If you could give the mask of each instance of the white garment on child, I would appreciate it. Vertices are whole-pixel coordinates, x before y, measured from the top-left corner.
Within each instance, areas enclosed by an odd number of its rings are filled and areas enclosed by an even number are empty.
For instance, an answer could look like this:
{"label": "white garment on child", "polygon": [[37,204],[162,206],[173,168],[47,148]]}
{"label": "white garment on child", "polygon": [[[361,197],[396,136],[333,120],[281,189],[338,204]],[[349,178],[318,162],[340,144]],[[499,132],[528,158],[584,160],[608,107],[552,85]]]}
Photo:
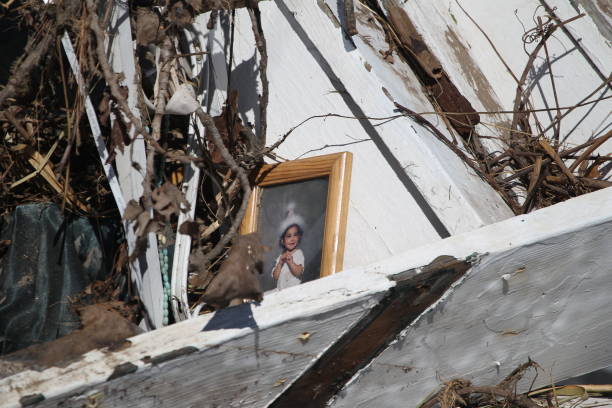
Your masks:
{"label": "white garment on child", "polygon": [[[277,289],[281,290],[293,286],[301,284],[301,279],[294,276],[291,272],[286,262],[281,268],[281,269],[277,283]],[[293,262],[298,265],[304,266],[304,255],[301,249],[296,249],[293,255]],[[274,265],[277,266],[280,259],[281,254],[277,258]]]}

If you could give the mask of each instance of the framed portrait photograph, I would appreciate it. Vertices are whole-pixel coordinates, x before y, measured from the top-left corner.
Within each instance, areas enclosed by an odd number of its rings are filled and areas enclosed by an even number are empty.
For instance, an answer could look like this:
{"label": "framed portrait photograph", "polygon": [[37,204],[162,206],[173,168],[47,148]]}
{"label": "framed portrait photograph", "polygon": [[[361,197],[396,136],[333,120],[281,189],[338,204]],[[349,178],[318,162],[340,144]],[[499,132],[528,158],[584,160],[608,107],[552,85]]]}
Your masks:
{"label": "framed portrait photograph", "polygon": [[256,185],[251,196],[248,209],[242,224],[241,233],[259,232],[264,245],[271,249],[265,255],[263,269],[260,279],[262,291],[280,290],[328,275],[342,270],[352,159],[351,152],[338,153],[263,166],[256,179]]}

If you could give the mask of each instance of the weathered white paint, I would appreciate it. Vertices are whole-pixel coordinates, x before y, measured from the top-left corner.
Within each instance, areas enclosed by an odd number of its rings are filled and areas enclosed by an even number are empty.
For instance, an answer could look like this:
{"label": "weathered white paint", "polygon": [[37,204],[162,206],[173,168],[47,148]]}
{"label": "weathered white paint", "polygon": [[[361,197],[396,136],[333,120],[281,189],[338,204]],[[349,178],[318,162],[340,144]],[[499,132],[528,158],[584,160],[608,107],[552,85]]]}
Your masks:
{"label": "weathered white paint", "polygon": [[[132,346],[119,352],[95,351],[65,368],[52,368],[39,373],[28,371],[0,380],[1,406],[18,406],[19,397],[42,392],[50,404],[76,394],[66,403],[81,406],[85,395],[98,390],[134,390],[134,405],[157,403],[146,388],[153,385],[172,406],[198,401],[197,388],[211,401],[225,406],[240,405],[262,406],[273,400],[329,346],[372,307],[391,286],[387,276],[427,264],[441,253],[463,258],[475,252],[483,254],[481,263],[399,339],[356,378],[336,405],[360,404],[377,395],[376,404],[414,401],[438,385],[435,369],[444,377],[464,374],[478,381],[494,381],[525,359],[527,354],[545,365],[557,360],[553,374],[558,379],[610,364],[610,354],[604,340],[612,333],[605,317],[596,323],[578,314],[576,304],[588,311],[608,306],[610,259],[605,244],[611,221],[612,190],[608,189],[441,241],[358,122],[350,119],[314,119],[296,130],[280,150],[280,156],[288,158],[350,149],[355,156],[345,263],[351,270],[267,296],[261,306],[253,307],[253,320],[260,329],[244,328],[201,331],[215,316],[201,317],[131,339]],[[354,114],[321,67],[322,60],[344,84],[358,108],[370,116],[393,116],[392,104],[382,90],[383,86],[401,103],[417,110],[432,110],[421,93],[404,93],[409,72],[400,62],[390,68],[375,55],[381,40],[380,31],[359,20],[361,37],[354,37],[355,48],[314,2],[281,1],[261,3],[264,30],[268,41],[270,89],[268,143],[308,116],[329,113]],[[474,177],[428,133],[409,119],[403,118],[376,126],[378,134],[410,175],[452,233],[467,231],[510,215],[496,195]],[[247,94],[257,82],[256,55],[248,16],[238,10],[234,62],[237,73],[232,80],[242,92],[240,108],[246,119],[253,121],[257,94]],[[212,53],[216,86],[212,112],[219,112],[227,82],[223,46],[226,40],[221,33],[213,38],[217,50]],[[493,63],[495,57],[483,56],[478,65],[494,88],[493,101],[507,100],[502,93],[514,95],[512,84],[501,87],[503,69]],[[433,0],[434,14],[423,1],[407,12],[423,27],[427,16],[430,25],[448,5]],[[152,367],[141,359],[189,346],[199,349],[195,353]],[[128,362],[140,367],[137,373],[104,383],[117,365]],[[444,66],[460,66],[439,37],[440,59]],[[464,73],[448,73],[463,92],[470,96]],[[477,33],[463,22],[459,39],[476,42]],[[296,341],[295,337],[306,330],[313,336],[306,344]],[[452,2],[450,12],[460,25],[460,13]],[[469,53],[485,53],[486,43],[470,49]],[[302,27],[309,39],[298,38],[296,24]],[[389,364],[417,367],[407,373]],[[122,406],[117,396],[109,396],[109,405]],[[449,331],[466,330],[460,337],[446,336]],[[229,391],[221,395],[208,390],[225,387]],[[576,337],[575,332],[590,339],[587,349],[582,349],[585,337]],[[204,18],[195,25],[206,34]],[[501,336],[503,330],[515,330],[520,334]],[[558,357],[572,354],[575,358],[559,362]],[[499,374],[488,361],[501,363]],[[419,246],[396,257],[391,255]],[[309,150],[353,142],[316,151]],[[359,266],[378,259],[376,265]],[[467,319],[463,310],[474,311]],[[333,13],[336,3],[327,2]],[[414,391],[407,400],[407,389]]]}
{"label": "weathered white paint", "polygon": [[[559,407],[562,408],[608,408],[612,407],[612,399],[603,397],[590,397],[581,402],[579,398],[574,398],[564,403]],[[562,400],[569,399],[569,397],[558,397]]]}
{"label": "weathered white paint", "polygon": [[92,136],[103,168],[120,214],[124,213],[126,205],[114,168],[108,161],[109,155],[101,131],[96,113],[90,98],[86,91],[79,63],[70,39],[66,31],[64,32],[61,41],[65,51],[67,58],[85,104],[85,109],[92,132]]}
{"label": "weathered white paint", "polygon": [[[455,154],[444,146],[425,128],[415,122],[403,124],[415,128],[415,133],[430,158],[429,166],[439,185],[429,189],[425,188],[424,192],[428,199],[435,194],[444,207],[453,207],[460,202],[467,203],[461,207],[455,207],[455,212],[449,208],[441,209],[435,205],[436,210],[449,215],[444,220],[451,233],[459,233],[471,230],[476,226],[484,226],[511,216],[511,212],[496,194],[492,195],[491,188],[468,169]],[[368,63],[386,91],[399,103],[417,112],[431,112],[435,111],[420,85],[420,81],[408,65],[398,56],[396,51],[392,52],[393,64],[386,61],[380,51],[388,51],[389,45],[385,40],[385,33],[374,17],[372,12],[360,2],[356,2],[358,35],[352,38],[364,64]],[[439,129],[449,140],[453,140],[445,123],[436,115],[426,115],[427,119]],[[339,3],[327,0],[327,4],[339,19],[340,12],[336,9]],[[463,151],[463,145],[458,142],[457,147]],[[396,153],[403,156],[405,152]]]}
{"label": "weathered white paint", "polygon": [[[225,406],[238,405],[238,399],[249,399],[251,406],[261,406],[261,401],[267,401],[292,381],[328,347],[377,303],[393,283],[379,274],[354,272],[349,282],[338,275],[326,280],[325,285],[307,285],[288,289],[269,296],[258,306],[252,305],[251,318],[244,313],[239,320],[248,320],[257,325],[257,329],[250,327],[201,331],[208,325],[213,325],[223,314],[202,316],[131,338],[132,346],[122,351],[97,350],[86,354],[83,359],[64,368],[51,368],[42,372],[26,371],[0,381],[1,407],[19,407],[19,397],[40,392],[50,401],[38,406],[54,406],[53,396],[65,401],[68,394],[68,406],[81,406],[86,395],[101,389],[119,390],[126,385],[133,387],[128,396],[122,391],[115,395],[106,394],[110,402],[106,406],[148,406],[147,395],[159,394],[163,401],[166,397],[176,402],[176,406],[186,406],[202,400],[202,393],[208,394],[206,400]],[[199,351],[158,366],[152,366],[141,359],[148,356],[152,358],[184,347],[196,347]],[[124,377],[103,385],[117,365],[130,362],[139,367],[139,371],[131,375],[132,381]],[[151,378],[157,383],[152,393],[139,387],[149,387]],[[308,341],[302,342],[298,338],[304,331],[310,334]],[[222,313],[232,313],[238,309],[232,308]],[[161,387],[168,391],[160,393]],[[133,405],[129,403],[134,397]]]}
{"label": "weathered white paint", "polygon": [[[433,0],[428,1],[398,2],[410,17],[432,52],[437,56],[450,78],[476,109],[481,111],[512,110],[517,85],[483,35],[458,6],[455,0]],[[543,16],[545,11],[537,0],[512,0],[496,3],[494,12],[489,0],[460,0],[460,4],[485,31],[516,77],[520,77],[528,58],[524,50],[522,38],[524,31],[535,27],[534,15]],[[561,30],[557,31],[547,43],[552,65],[560,106],[572,106],[600,86],[602,80]],[[561,131],[562,137],[576,127],[566,141],[571,145],[582,143],[592,136],[602,134],[610,125],[611,100],[606,100],[597,104],[579,108],[562,120]],[[600,34],[592,17],[588,15],[569,24],[568,28],[579,39],[581,45],[593,59],[604,76],[609,76],[612,63],[612,54],[604,36]],[[532,93],[532,101],[535,108],[555,108],[555,102],[545,57],[543,49],[535,63],[537,71],[530,73],[527,84],[535,87]],[[480,134],[498,136],[506,132],[512,115],[482,115],[483,124],[479,128]],[[557,13],[561,19],[567,19],[578,14],[568,0],[546,0],[551,7],[557,7]],[[536,114],[543,126],[547,126],[556,112]],[[610,152],[612,143],[608,142],[597,150],[603,154]],[[612,92],[605,87],[597,96],[609,96]],[[537,42],[525,47],[530,52]],[[485,141],[492,147],[496,144]]]}
{"label": "weathered white paint", "polygon": [[[612,231],[612,189],[606,189],[407,252],[371,266],[347,271],[268,295],[260,305],[252,307],[252,316],[259,329],[243,328],[201,331],[216,315],[203,316],[134,337],[129,348],[116,352],[94,351],[65,368],[51,368],[40,372],[26,371],[0,381],[1,406],[16,407],[21,396],[41,393],[55,402],[64,399],[68,405],[97,390],[123,390],[122,383],[133,384],[139,398],[156,394],[156,387],[144,392],[147,385],[157,384],[167,375],[169,386],[163,386],[160,398],[173,402],[174,406],[188,406],[192,399],[181,399],[199,389],[204,402],[208,394],[223,406],[266,406],[328,347],[377,302],[392,285],[387,276],[425,265],[442,253],[464,258],[475,252],[482,254],[481,263],[433,309],[426,313],[348,387],[347,397],[336,402],[344,407],[362,403],[371,396],[378,396],[377,406],[409,405],[438,385],[436,369],[444,380],[453,375],[469,376],[476,382],[495,381],[530,356],[548,368],[555,361],[553,378],[572,377],[610,363],[612,358],[607,341],[612,330],[611,318],[600,312],[610,306],[612,255],[608,249],[607,238]],[[155,367],[141,361],[146,356],[155,356],[189,346],[197,347],[197,352]],[[127,362],[135,364],[140,371],[103,385],[115,366]],[[305,331],[322,339],[302,357],[303,348],[295,337]],[[210,388],[199,382],[201,378],[217,387],[232,384],[223,399]],[[503,336],[495,331],[526,329],[525,333]],[[506,295],[502,278],[505,274],[510,274]],[[397,370],[400,365],[415,367],[414,371]],[[501,363],[499,375],[495,370],[495,360]],[[279,355],[287,352],[286,356],[288,360],[279,359]],[[127,389],[122,395],[130,399]]]}
{"label": "weathered white paint", "polygon": [[298,338],[302,333],[312,331],[312,321],[300,320],[280,325],[271,330],[260,330],[257,335],[233,339],[216,347],[208,347],[201,351],[162,364],[144,367],[140,373],[101,384],[69,399],[62,396],[43,402],[39,407],[54,407],[62,400],[63,406],[81,408],[93,390],[103,395],[103,407],[191,407],[262,407],[262,401],[268,401],[270,394],[274,395],[315,359],[324,350],[352,323],[360,318],[369,304],[360,303],[348,309],[318,316],[317,329],[306,343],[302,343]]}
{"label": "weathered white paint", "polygon": [[[418,86],[413,85],[414,96],[406,90],[408,80],[417,82],[402,64],[386,69],[368,71],[365,62],[375,67],[383,63],[373,58],[374,50],[360,38],[356,48],[345,39],[342,32],[315,2],[282,1],[261,3],[262,21],[267,43],[270,90],[267,143],[271,144],[292,127],[311,116],[332,113],[354,116],[357,111],[372,117],[397,116],[393,104],[382,90],[384,86],[398,101],[419,111],[432,111]],[[354,158],[345,257],[345,268],[367,264],[420,245],[439,240],[438,235],[361,124],[355,119],[329,118],[310,120],[295,130],[278,151],[280,157],[288,159],[341,151],[352,151]],[[390,160],[396,160],[413,181],[452,234],[468,231],[511,216],[510,211],[495,192],[475,175],[426,130],[408,118],[400,118],[389,122],[370,120],[381,140],[390,150]],[[257,94],[252,90],[258,83],[257,60],[250,20],[244,10],[237,10],[232,85],[240,89],[239,108],[246,121],[257,122]],[[329,71],[344,84],[353,102],[348,104],[329,75]],[[213,58],[216,72],[226,72],[225,58]],[[364,38],[371,35],[380,41],[381,32],[373,30],[362,34]],[[218,42],[229,41],[219,33]],[[197,26],[203,33],[207,28],[202,24]],[[335,8],[334,2],[329,2],[330,7]]]}
{"label": "weathered white paint", "polygon": [[[181,212],[178,218],[171,277],[171,305],[175,321],[181,321],[190,316],[187,292],[188,267],[192,241],[190,236],[179,232],[180,226],[186,221],[193,221],[197,200],[197,193],[200,183],[200,169],[192,163],[184,167],[184,181],[181,189],[190,207],[189,212]],[[213,48],[214,31],[204,35],[200,32],[193,32],[186,30],[185,35],[189,45],[190,53],[196,53],[206,51],[208,55],[193,55],[190,59],[192,70],[190,78],[200,84],[203,93],[210,88],[210,60]],[[188,144],[189,154],[195,154],[198,150],[196,140],[196,128],[200,136],[205,135],[205,130],[200,121],[196,121],[195,126],[192,121],[189,127]],[[198,102],[203,102],[206,110],[211,93],[207,92],[204,97],[202,94],[198,95]],[[198,20],[205,16],[201,15]]]}
{"label": "weathered white paint", "polygon": [[[545,369],[535,382],[537,387],[612,365],[612,352],[608,341],[612,333],[612,317],[603,311],[612,309],[612,254],[609,250],[609,237],[612,232],[612,189],[606,189],[597,193],[487,227],[463,237],[454,237],[446,240],[453,248],[442,245],[435,249],[453,255],[463,253],[468,246],[480,253],[489,252],[443,300],[430,308],[413,323],[383,352],[355,376],[339,395],[333,406],[343,407],[388,406],[415,406],[442,382],[458,377],[470,379],[476,384],[493,384],[499,382],[515,368],[530,357]],[[417,253],[409,253],[394,261],[405,269],[407,257],[419,259]],[[385,266],[376,266],[387,273],[394,269],[392,260]]]}
{"label": "weathered white paint", "polygon": [[[140,255],[136,261],[131,264],[132,279],[137,285],[141,282],[141,286],[137,288],[147,312],[149,319],[143,320],[142,326],[148,329],[162,326],[163,317],[163,290],[157,243],[157,239],[154,233],[149,233],[148,238],[148,244],[144,254]],[[129,14],[127,3],[115,0],[110,22],[111,42],[109,59],[114,72],[122,72],[125,79],[125,84],[129,91],[127,99],[128,105],[135,116],[139,117],[137,98],[138,89],[135,83],[135,63]],[[144,172],[146,168],[146,155],[144,142],[141,137],[133,138],[135,129],[131,126],[130,135],[133,139],[131,144],[125,147],[123,153],[117,148],[115,162],[120,183],[126,202],[133,200],[139,201],[143,193]],[[132,225],[128,225],[126,233],[126,237],[129,252],[134,251],[136,239]],[[133,163],[137,164],[142,171],[135,171]]]}

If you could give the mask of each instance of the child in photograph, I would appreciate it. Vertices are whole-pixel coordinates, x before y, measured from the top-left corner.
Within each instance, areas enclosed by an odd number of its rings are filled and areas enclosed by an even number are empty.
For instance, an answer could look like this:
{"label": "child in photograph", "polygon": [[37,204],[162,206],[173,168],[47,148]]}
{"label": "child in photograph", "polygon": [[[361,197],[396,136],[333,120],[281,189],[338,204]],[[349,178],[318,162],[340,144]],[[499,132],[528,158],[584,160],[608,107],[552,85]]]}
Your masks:
{"label": "child in photograph", "polygon": [[275,265],[271,273],[273,278],[277,283],[278,290],[297,285],[301,283],[304,270],[304,255],[301,249],[297,248],[300,244],[303,234],[303,228],[297,223],[294,222],[282,229],[280,237],[280,245],[282,252],[275,261]]}

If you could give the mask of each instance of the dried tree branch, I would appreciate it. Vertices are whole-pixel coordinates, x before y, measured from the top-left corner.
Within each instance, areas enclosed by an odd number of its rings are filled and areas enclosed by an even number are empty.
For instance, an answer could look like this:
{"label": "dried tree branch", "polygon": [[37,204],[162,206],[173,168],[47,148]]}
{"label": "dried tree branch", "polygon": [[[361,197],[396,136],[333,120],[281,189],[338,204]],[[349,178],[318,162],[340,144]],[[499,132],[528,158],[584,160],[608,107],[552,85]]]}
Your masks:
{"label": "dried tree branch", "polygon": [[[549,124],[546,128],[542,130],[542,134],[545,134],[549,130],[555,126],[557,122],[564,118],[574,110],[578,107],[585,106],[587,100],[597,93],[600,90],[604,87],[608,86],[612,81],[612,74],[606,80],[601,83],[598,87],[586,96],[578,103],[573,106],[568,108],[562,115]],[[588,101],[591,103],[596,103],[603,100],[610,98],[610,96],[606,97],[599,98],[593,101]],[[567,109],[565,108],[559,108],[562,109]]]}
{"label": "dried tree branch", "polygon": [[34,145],[35,141],[34,137],[25,129],[19,121],[14,115],[10,108],[2,112],[5,119],[15,127],[15,128],[30,145]]}
{"label": "dried tree branch", "polygon": [[[519,111],[519,107],[523,100],[527,99],[529,95],[525,95],[523,88],[528,75],[540,50],[544,47],[546,42],[555,31],[560,27],[585,16],[585,14],[580,14],[554,25],[550,26],[543,35],[539,42],[530,55],[522,73],[518,83],[514,103],[513,111]],[[511,129],[516,130],[519,118],[519,114],[514,114]],[[540,133],[544,134],[545,130]]]}
{"label": "dried tree branch", "polygon": [[117,81],[113,73],[108,60],[106,56],[104,44],[105,37],[105,33],[100,26],[93,0],[86,0],[88,10],[90,17],[90,27],[96,38],[96,44],[95,51],[105,79],[111,91],[112,95],[123,114],[127,117],[137,134],[142,135],[153,147],[158,153],[167,153],[159,144],[144,128],[141,122],[134,114],[129,107],[125,98],[122,94]]}
{"label": "dried tree branch", "polygon": [[[559,157],[564,158],[571,154],[575,153],[585,148],[598,143],[603,143],[604,139],[609,139],[612,135],[612,131],[608,131],[606,134],[595,139],[589,141],[573,148],[569,149],[559,153]],[[530,165],[501,180],[506,183],[516,178],[524,175],[528,173],[533,170],[534,165]],[[542,165],[544,166],[552,162],[552,159],[549,158],[542,161]]]}
{"label": "dried tree branch", "polygon": [[48,50],[55,35],[53,30],[48,29],[46,30],[41,30],[42,34],[42,38],[35,47],[34,45],[36,35],[34,35],[29,40],[26,49],[27,56],[11,73],[9,80],[2,90],[0,90],[0,108],[4,105],[8,98],[12,98],[15,94],[18,87],[25,83],[28,79],[31,72],[39,63],[39,62]]}
{"label": "dried tree branch", "polygon": [[530,182],[527,190],[527,194],[525,200],[521,209],[523,213],[527,213],[531,206],[532,201],[538,186],[540,185],[543,180],[543,177],[541,177],[542,163],[542,156],[536,157],[534,172],[533,170],[530,176]]}
{"label": "dried tree branch", "polygon": [[456,3],[461,10],[483,35],[487,41],[491,46],[493,50],[508,72],[510,74],[517,84],[521,84],[519,80],[509,66],[490,38],[477,22],[462,6],[458,0],[455,0]]}
{"label": "dried tree branch", "polygon": [[611,138],[612,138],[612,131],[608,131],[605,135],[601,137],[596,139],[575,161],[569,168],[569,172],[573,172],[579,164],[589,157],[596,149]]}
{"label": "dried tree branch", "polygon": [[467,387],[458,391],[459,396],[465,396],[474,393],[489,395],[506,399],[510,404],[514,404],[518,408],[541,408],[540,406],[526,396],[521,394],[517,394],[511,391],[506,390],[499,387],[483,387],[474,386],[470,387]]}
{"label": "dried tree branch", "polygon": [[246,173],[244,169],[238,165],[224,144],[221,136],[211,116],[200,108],[195,112],[198,117],[211,137],[214,144],[220,153],[223,159],[239,180],[243,193],[241,205],[234,219],[230,228],[212,250],[205,254],[201,266],[206,267],[215,258],[220,255],[226,245],[237,235],[239,227],[246,212],[251,192],[250,184]]}
{"label": "dried tree branch", "polygon": [[[379,121],[388,121],[397,119],[402,117],[409,116],[405,113],[386,117],[356,116],[344,115],[332,113],[323,114],[310,116],[291,128],[284,134],[273,144],[267,147],[263,150],[263,154],[268,154],[280,146],[288,137],[293,131],[305,123],[313,119],[333,117],[347,119],[359,120],[364,119]],[[539,112],[545,112],[556,111],[556,108],[542,108],[538,109],[532,109],[517,111],[506,110],[490,111],[466,112],[427,111],[416,113],[422,116],[431,115],[442,115],[449,116],[456,115],[461,116],[473,113],[484,115],[512,114],[518,112],[528,113]],[[589,101],[586,100],[607,84],[605,83],[598,87],[595,91],[590,94],[577,104],[570,106],[559,107],[562,110],[573,110],[577,108],[590,105],[608,99],[612,99],[612,95],[599,98],[597,100]],[[499,158],[495,158],[490,164],[491,165],[509,154],[505,151]],[[503,129],[507,128],[499,127]]]}
{"label": "dried tree branch", "polygon": [[260,55],[259,71],[262,84],[262,92],[259,105],[260,111],[260,119],[259,138],[262,142],[259,147],[260,149],[265,144],[267,125],[267,111],[269,95],[269,82],[267,76],[267,69],[268,59],[266,42],[261,23],[261,16],[257,0],[249,0],[247,4],[249,14],[256,43],[257,48]]}
{"label": "dried tree branch", "polygon": [[[158,142],[161,136],[161,124],[168,98],[168,88],[171,64],[167,63],[172,59],[173,50],[173,46],[172,42],[168,36],[165,37],[161,50],[161,68],[159,76],[159,81],[158,92],[156,96],[155,107],[155,114],[152,123],[152,139]],[[153,208],[152,195],[152,189],[153,179],[155,172],[155,152],[150,143],[147,146],[146,172],[143,182],[143,202],[145,210],[149,211]]]}
{"label": "dried tree branch", "polygon": [[576,177],[572,174],[566,166],[556,150],[550,145],[546,139],[543,138],[539,140],[539,144],[554,161],[568,179],[574,183],[578,182],[577,181]]}
{"label": "dried tree branch", "polygon": [[395,106],[407,115],[412,117],[419,123],[431,130],[434,135],[452,151],[465,163],[476,172],[476,174],[491,185],[502,197],[511,208],[516,212],[520,210],[520,209],[514,200],[500,187],[495,179],[487,172],[480,169],[474,164],[474,160],[470,158],[462,151],[445,137],[433,124],[417,113],[395,102]]}
{"label": "dried tree branch", "polygon": [[522,115],[520,108],[524,100],[528,99],[529,95],[525,93],[523,88],[528,75],[532,68],[539,51],[541,50],[548,39],[554,32],[557,26],[552,26],[543,36],[538,44],[530,54],[521,76],[517,85],[514,101],[513,111],[517,112],[513,116],[511,127],[511,132],[517,129],[519,120]]}
{"label": "dried tree branch", "polygon": [[[557,114],[555,119],[557,119],[557,123],[554,136],[556,146],[559,142],[561,128],[560,123],[561,111],[559,107],[560,106],[556,84],[553,73],[547,44],[544,42],[544,48],[548,70],[549,75],[553,92]],[[539,16],[538,21],[540,27],[544,27]]]}

